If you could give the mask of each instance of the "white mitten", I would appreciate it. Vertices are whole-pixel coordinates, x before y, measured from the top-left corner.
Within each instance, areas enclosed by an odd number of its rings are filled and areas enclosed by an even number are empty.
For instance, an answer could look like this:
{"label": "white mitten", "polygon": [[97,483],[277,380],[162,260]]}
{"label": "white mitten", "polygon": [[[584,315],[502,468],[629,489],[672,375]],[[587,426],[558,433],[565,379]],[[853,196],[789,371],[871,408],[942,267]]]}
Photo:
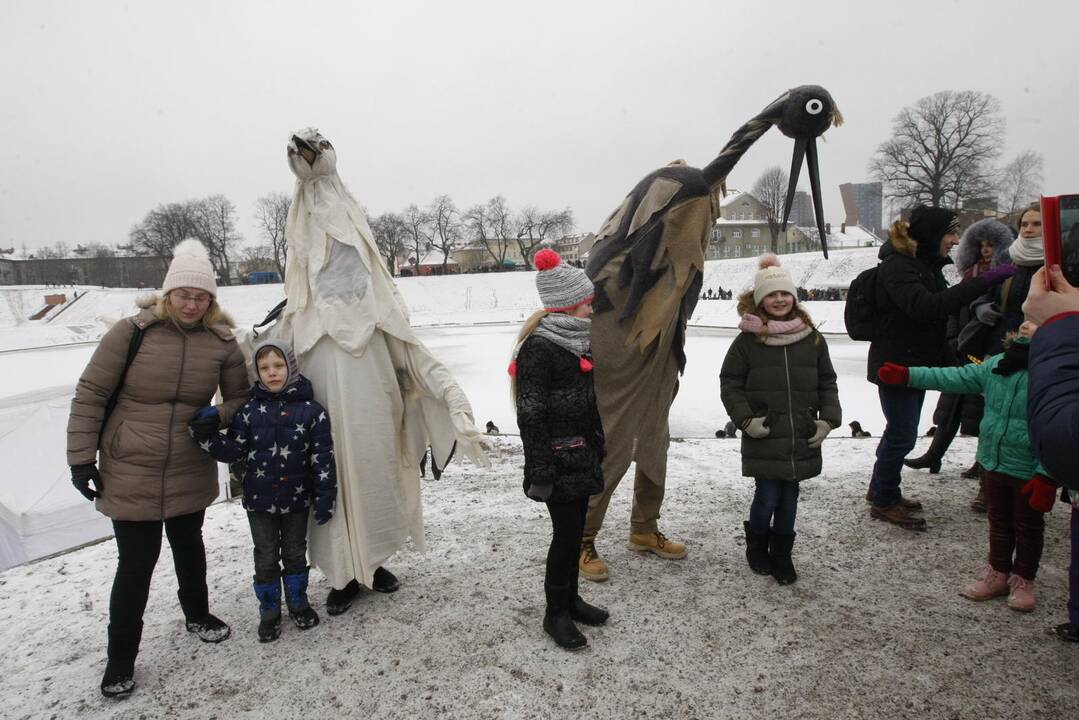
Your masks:
{"label": "white mitten", "polygon": [[770,429],[765,423],[767,418],[763,417],[754,417],[744,424],[743,431],[752,438],[757,439],[761,439],[767,437],[770,433]]}
{"label": "white mitten", "polygon": [[821,447],[823,441],[831,431],[831,425],[823,420],[815,420],[816,431],[815,432],[808,441],[808,448],[815,449]]}

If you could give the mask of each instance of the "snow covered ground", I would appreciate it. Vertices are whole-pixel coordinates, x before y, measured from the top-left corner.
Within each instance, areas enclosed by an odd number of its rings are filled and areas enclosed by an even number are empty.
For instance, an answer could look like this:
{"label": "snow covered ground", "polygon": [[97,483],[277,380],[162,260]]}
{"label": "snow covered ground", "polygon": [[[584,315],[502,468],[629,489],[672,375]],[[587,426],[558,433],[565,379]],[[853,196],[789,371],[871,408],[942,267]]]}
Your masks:
{"label": "snow covered ground", "polygon": [[[801,579],[788,589],[750,573],[744,564],[741,526],[753,489],[741,476],[737,442],[711,438],[726,418],[718,398],[718,369],[734,332],[733,302],[701,301],[688,340],[689,365],[672,412],[672,434],[693,439],[673,443],[662,529],[689,544],[690,558],[670,563],[626,550],[629,484],[616,493],[599,546],[611,565],[612,581],[585,587],[589,598],[613,611],[609,626],[588,631],[590,649],[571,655],[554,647],[541,632],[543,561],[550,530],[545,511],[520,493],[521,455],[517,438],[499,438],[500,454],[491,470],[454,463],[440,481],[424,483],[429,553],[404,552],[390,564],[404,584],[395,596],[367,595],[347,614],[331,619],[322,611],[327,585],[316,571],[312,595],[324,624],[305,634],[291,627],[271,646],[257,643],[248,528],[239,505],[225,502],[209,508],[206,529],[212,607],[233,626],[234,636],[221,646],[206,646],[184,632],[167,551],[155,576],[133,698],[109,703],[98,696],[115,548],[111,541],[0,573],[0,634],[6,717],[265,717],[268,707],[289,716],[516,718],[546,717],[761,718],[1071,718],[1079,704],[1075,649],[1048,636],[1047,628],[1066,617],[1067,509],[1060,505],[1049,517],[1037,612],[1025,617],[1007,610],[1002,601],[978,605],[956,595],[985,555],[986,519],[966,510],[974,485],[957,477],[973,458],[974,440],[958,438],[940,476],[908,471],[904,487],[926,503],[930,531],[917,535],[870,520],[863,498],[875,442],[836,435],[825,443],[825,474],[804,484],[795,552]],[[75,498],[78,511],[95,515],[69,485],[64,457],[64,418],[72,387],[109,320],[130,313],[136,290],[95,291],[49,323],[16,322],[16,310],[31,305],[40,289],[20,288],[0,310],[0,389],[0,491],[41,489],[41,500]],[[504,432],[516,431],[505,370],[517,323],[537,305],[531,273],[400,280],[420,336],[453,371],[472,401],[479,424],[492,419]],[[878,436],[883,424],[873,387],[864,380],[866,344],[829,336],[845,414]],[[829,265],[812,255],[783,257],[796,282],[812,288],[843,282],[873,262],[876,250],[835,252]],[[221,300],[242,326],[255,322],[282,297],[280,285],[222,289]],[[740,290],[756,270],[749,259],[708,263],[705,286]],[[825,331],[842,332],[842,303],[810,303],[810,312]],[[928,427],[932,396],[923,413],[922,430]]]}
{"label": "snow covered ground", "polygon": [[558,649],[541,632],[543,562],[550,529],[544,509],[520,493],[520,444],[508,437],[492,470],[453,464],[441,480],[424,483],[429,553],[402,552],[390,564],[403,584],[395,595],[366,594],[345,615],[329,618],[322,607],[328,587],[316,571],[311,596],[324,622],[306,633],[288,624],[277,643],[257,643],[248,528],[240,506],[230,503],[210,508],[205,529],[212,608],[233,627],[233,638],[213,647],[184,632],[167,550],[154,577],[133,696],[120,702],[101,699],[96,686],[103,670],[109,587],[116,552],[111,541],[0,574],[0,636],[5,718],[260,718],[264,717],[491,718],[970,718],[1070,718],[1079,706],[1076,647],[1054,639],[1047,630],[1066,616],[1067,512],[1062,504],[1048,517],[1045,557],[1038,581],[1039,608],[1028,616],[1009,611],[1002,600],[976,605],[956,593],[985,555],[986,519],[966,509],[975,484],[956,477],[973,453],[974,441],[960,437],[940,476],[909,472],[904,487],[926,503],[930,531],[918,535],[870,520],[863,497],[874,441],[826,440],[824,475],[803,485],[795,558],[801,579],[785,589],[745,567],[741,524],[753,491],[739,474],[738,442],[700,439],[673,444],[662,528],[690,545],[687,560],[665,561],[626,550],[629,486],[616,493],[598,546],[612,568],[608,584],[583,583],[585,596],[613,613],[606,628],[584,628],[591,645],[575,655]]}

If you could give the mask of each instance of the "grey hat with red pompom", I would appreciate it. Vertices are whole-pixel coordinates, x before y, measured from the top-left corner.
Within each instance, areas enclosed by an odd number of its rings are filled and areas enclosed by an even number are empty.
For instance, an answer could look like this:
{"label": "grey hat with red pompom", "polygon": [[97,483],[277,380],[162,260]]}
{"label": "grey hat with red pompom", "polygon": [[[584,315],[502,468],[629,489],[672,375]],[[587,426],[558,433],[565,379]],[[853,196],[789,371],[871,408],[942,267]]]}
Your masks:
{"label": "grey hat with red pompom", "polygon": [[534,255],[533,262],[538,271],[536,277],[536,286],[544,309],[550,312],[566,312],[592,300],[595,293],[593,284],[584,271],[563,263],[558,253],[550,249],[542,249]]}

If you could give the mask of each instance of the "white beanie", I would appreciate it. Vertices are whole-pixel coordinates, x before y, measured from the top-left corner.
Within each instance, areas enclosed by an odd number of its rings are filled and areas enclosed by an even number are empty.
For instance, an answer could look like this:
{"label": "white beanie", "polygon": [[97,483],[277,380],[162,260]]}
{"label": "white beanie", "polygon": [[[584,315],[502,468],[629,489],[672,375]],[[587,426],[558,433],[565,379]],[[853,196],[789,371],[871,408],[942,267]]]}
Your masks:
{"label": "white beanie", "polygon": [[179,243],[173,250],[173,259],[170,264],[162,286],[162,292],[166,294],[176,288],[187,287],[203,290],[216,298],[217,290],[214,271],[205,247],[198,239],[188,239]]}
{"label": "white beanie", "polygon": [[780,264],[778,257],[773,253],[764,253],[758,260],[759,271],[755,275],[753,297],[755,305],[759,305],[766,296],[777,291],[783,291],[797,298],[797,292],[790,275]]}

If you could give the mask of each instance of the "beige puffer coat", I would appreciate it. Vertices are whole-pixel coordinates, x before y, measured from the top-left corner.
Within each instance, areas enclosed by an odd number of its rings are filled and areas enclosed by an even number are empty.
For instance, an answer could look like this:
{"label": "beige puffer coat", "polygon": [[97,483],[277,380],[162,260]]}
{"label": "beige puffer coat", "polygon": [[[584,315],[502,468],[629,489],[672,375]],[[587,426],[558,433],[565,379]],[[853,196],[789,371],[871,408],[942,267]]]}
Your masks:
{"label": "beige puffer coat", "polygon": [[[219,385],[225,402],[218,406],[224,427],[246,398],[249,385],[243,357],[231,331],[232,323],[227,317],[209,329],[201,325],[187,331],[168,320],[158,320],[152,309],[154,295],[139,302],[142,312],[119,322],[105,334],[78,382],[69,417],[67,454],[70,466],[98,462],[103,484],[102,496],[95,502],[98,510],[114,520],[136,521],[161,520],[202,510],[212,503],[218,492],[216,462],[189,437],[187,421],[197,409],[211,403]],[[119,381],[136,324],[144,329],[141,346],[129,369],[114,410],[102,432],[101,426],[108,400]]]}

